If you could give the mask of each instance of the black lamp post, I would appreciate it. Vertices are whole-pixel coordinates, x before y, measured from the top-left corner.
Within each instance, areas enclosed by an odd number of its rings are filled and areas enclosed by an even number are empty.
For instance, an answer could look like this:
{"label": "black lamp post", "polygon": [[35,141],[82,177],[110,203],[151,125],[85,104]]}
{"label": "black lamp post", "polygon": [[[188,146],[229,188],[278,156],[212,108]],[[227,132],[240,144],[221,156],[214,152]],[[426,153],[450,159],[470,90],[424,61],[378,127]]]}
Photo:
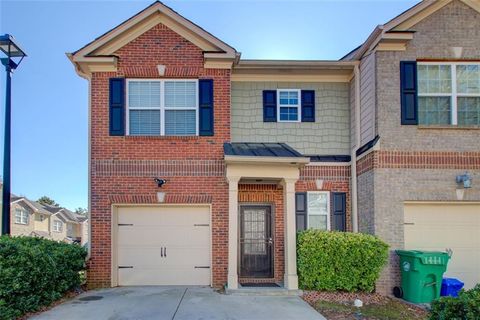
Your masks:
{"label": "black lamp post", "polygon": [[[6,92],[5,115],[4,151],[3,176],[2,208],[2,235],[6,234],[10,234],[10,187],[11,145],[11,74],[13,70],[15,70],[26,55],[22,49],[14,42],[14,38],[10,35],[6,34],[1,36],[0,37],[0,49],[6,56],[6,58],[1,58],[1,63],[5,66],[6,74]],[[12,59],[20,59],[16,62]]]}

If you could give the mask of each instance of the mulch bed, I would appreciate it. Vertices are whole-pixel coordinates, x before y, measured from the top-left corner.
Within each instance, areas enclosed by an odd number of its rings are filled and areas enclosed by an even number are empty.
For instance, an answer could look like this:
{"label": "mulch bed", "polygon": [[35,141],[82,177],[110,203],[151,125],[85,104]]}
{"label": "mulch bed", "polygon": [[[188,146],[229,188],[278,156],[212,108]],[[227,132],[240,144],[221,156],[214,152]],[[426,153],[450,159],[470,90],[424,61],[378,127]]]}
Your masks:
{"label": "mulch bed", "polygon": [[[427,318],[428,312],[422,307],[408,303],[402,300],[385,296],[375,293],[367,293],[361,292],[357,293],[341,292],[304,291],[302,298],[329,320],[355,320],[359,319],[366,320],[389,319],[414,320],[423,320]],[[358,311],[353,305],[355,299],[361,300],[364,307]],[[360,311],[361,315],[356,313]]]}
{"label": "mulch bed", "polygon": [[339,303],[353,303],[354,299],[358,299],[362,301],[365,306],[372,303],[380,303],[385,301],[386,297],[382,295],[374,293],[367,293],[361,292],[357,293],[343,292],[336,292],[314,291],[304,291],[302,298],[311,305],[314,305],[316,301],[320,300]]}

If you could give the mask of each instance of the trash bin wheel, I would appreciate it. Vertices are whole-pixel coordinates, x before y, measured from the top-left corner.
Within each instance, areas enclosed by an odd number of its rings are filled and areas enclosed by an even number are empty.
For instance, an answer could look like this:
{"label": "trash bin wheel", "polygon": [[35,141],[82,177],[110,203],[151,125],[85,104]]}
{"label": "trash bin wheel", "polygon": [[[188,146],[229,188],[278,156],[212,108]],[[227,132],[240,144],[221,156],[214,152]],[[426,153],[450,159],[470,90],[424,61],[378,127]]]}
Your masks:
{"label": "trash bin wheel", "polygon": [[397,286],[393,288],[393,293],[396,298],[402,298],[403,296],[403,289],[400,287]]}

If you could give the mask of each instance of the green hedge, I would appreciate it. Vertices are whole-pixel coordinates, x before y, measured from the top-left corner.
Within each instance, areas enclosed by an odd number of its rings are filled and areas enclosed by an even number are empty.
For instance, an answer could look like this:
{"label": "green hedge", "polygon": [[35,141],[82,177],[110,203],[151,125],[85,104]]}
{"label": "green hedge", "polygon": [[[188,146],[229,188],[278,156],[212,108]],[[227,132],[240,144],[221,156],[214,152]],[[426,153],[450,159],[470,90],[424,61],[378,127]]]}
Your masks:
{"label": "green hedge", "polygon": [[460,292],[458,297],[442,297],[432,302],[431,306],[430,319],[433,320],[476,320],[480,319],[480,284],[478,284],[473,289]]}
{"label": "green hedge", "polygon": [[339,232],[329,232],[314,230],[308,230],[299,233],[297,239],[297,251],[299,286],[303,289],[333,291],[339,290],[351,292],[358,291],[373,291],[381,270],[387,261],[388,253],[388,245],[376,237],[367,234]]}
{"label": "green hedge", "polygon": [[62,297],[64,293],[80,285],[81,281],[79,272],[85,269],[86,250],[78,245],[58,242],[39,238],[27,237],[13,237],[1,236],[0,241],[0,319],[14,319],[28,312],[37,311],[40,307],[45,306]]}

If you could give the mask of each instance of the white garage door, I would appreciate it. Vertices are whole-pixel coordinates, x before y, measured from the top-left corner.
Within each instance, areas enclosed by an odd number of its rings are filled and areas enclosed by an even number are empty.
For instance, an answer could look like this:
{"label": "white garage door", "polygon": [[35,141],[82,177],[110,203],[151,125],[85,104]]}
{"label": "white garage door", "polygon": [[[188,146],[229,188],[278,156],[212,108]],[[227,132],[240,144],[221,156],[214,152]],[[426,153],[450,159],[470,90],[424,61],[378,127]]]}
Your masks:
{"label": "white garage door", "polygon": [[480,283],[480,204],[415,204],[405,204],[404,216],[405,228],[405,249],[418,249],[436,251],[444,251],[448,248],[453,249],[453,254],[449,263],[445,276],[457,278],[465,283],[465,288],[472,288],[476,283]]}
{"label": "white garage door", "polygon": [[128,286],[135,285],[210,285],[210,214],[209,207],[175,206],[130,207],[118,208],[117,258],[118,266],[118,285]]}

